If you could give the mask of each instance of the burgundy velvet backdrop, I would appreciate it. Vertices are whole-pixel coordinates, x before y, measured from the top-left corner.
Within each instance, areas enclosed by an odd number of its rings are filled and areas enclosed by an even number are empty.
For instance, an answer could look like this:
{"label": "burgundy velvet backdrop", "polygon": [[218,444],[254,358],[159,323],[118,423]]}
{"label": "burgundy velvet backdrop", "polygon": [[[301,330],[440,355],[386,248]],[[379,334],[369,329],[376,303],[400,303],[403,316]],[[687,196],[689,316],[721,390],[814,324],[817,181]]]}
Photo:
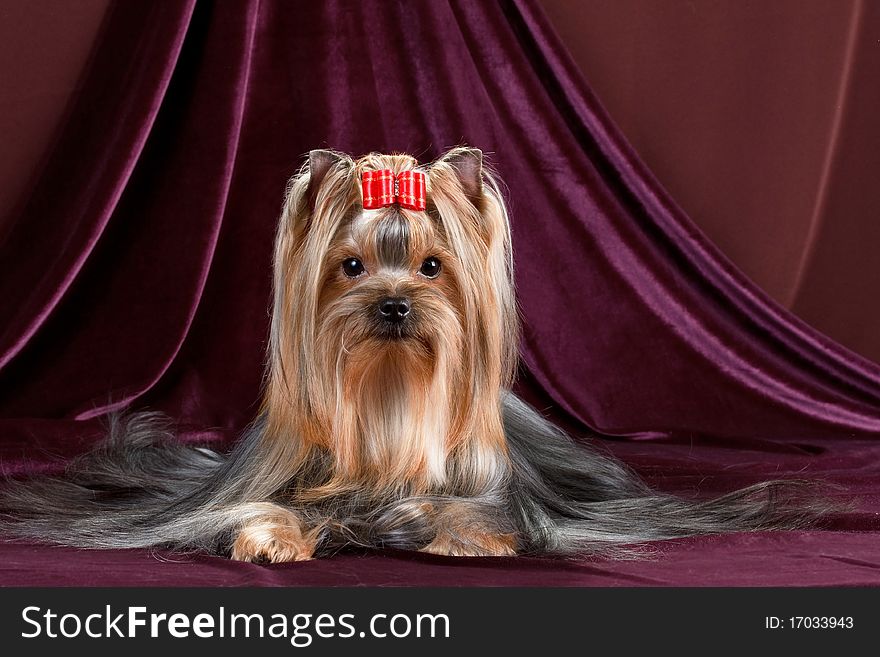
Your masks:
{"label": "burgundy velvet backdrop", "polygon": [[101,415],[123,406],[159,408],[179,420],[183,439],[228,442],[255,412],[267,332],[271,241],[285,183],[311,148],[327,146],[351,152],[402,150],[428,159],[463,141],[487,151],[509,188],[520,301],[525,324],[522,390],[571,428],[630,438],[607,443],[657,485],[684,492],[713,491],[788,473],[825,478],[860,496],[860,509],[838,520],[833,531],[703,538],[662,544],[659,562],[565,564],[539,560],[450,560],[407,554],[344,555],[327,561],[264,568],[205,557],[168,565],[139,552],[92,553],[18,545],[0,545],[2,583],[316,584],[700,584],[879,583],[877,544],[880,367],[845,350],[769,300],[710,244],[652,178],[592,96],[538,8],[523,2],[327,2],[119,3],[113,7],[63,134],[21,213],[14,217],[0,246],[0,396],[2,467],[13,474],[51,470],[99,436]]}
{"label": "burgundy velvet backdrop", "polygon": [[615,122],[643,160],[692,219],[732,261],[775,300],[845,346],[875,361],[880,361],[880,305],[873,303],[880,285],[880,258],[875,257],[880,235],[880,186],[874,184],[880,165],[880,54],[876,44],[880,25],[880,3],[857,0],[776,0],[768,3],[735,0],[540,0],[564,44]]}

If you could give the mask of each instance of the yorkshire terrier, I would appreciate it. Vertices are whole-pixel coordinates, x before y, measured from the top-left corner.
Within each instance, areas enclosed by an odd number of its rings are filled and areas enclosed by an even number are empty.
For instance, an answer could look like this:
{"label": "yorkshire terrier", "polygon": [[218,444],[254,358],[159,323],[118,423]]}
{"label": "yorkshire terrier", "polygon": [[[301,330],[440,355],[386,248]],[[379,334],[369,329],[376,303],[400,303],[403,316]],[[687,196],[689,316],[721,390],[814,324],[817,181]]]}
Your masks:
{"label": "yorkshire terrier", "polygon": [[497,179],[485,166],[480,150],[459,146],[425,167],[408,155],[371,154],[356,160],[342,153],[316,149],[288,186],[274,251],[274,299],[266,379],[261,412],[229,455],[176,443],[154,414],[112,418],[108,440],[98,449],[72,462],[63,476],[9,484],[0,495],[6,535],[93,548],[165,547],[225,554],[242,561],[275,562],[303,560],[351,545],[419,550],[442,555],[503,556],[518,554],[620,554],[645,541],[706,533],[793,527],[812,521],[820,511],[796,482],[765,482],[711,500],[693,500],[653,491],[629,468],[597,447],[575,442],[510,391],[517,363],[518,330],[509,221]]}

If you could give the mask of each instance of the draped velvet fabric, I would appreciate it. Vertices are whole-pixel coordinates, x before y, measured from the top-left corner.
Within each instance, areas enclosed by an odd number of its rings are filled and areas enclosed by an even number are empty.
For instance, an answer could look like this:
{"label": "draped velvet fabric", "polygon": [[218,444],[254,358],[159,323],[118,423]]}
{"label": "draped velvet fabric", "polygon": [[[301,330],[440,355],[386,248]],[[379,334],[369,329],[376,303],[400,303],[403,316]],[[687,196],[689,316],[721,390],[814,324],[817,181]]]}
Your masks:
{"label": "draped velvet fabric", "polygon": [[425,162],[456,143],[483,148],[507,185],[515,251],[516,279],[524,326],[521,392],[573,431],[604,433],[607,445],[657,486],[684,493],[721,491],[770,477],[798,474],[838,483],[842,496],[859,495],[858,507],[823,531],[696,538],[659,545],[660,559],[623,564],[598,560],[576,564],[534,559],[454,560],[399,553],[340,556],[326,561],[261,568],[200,556],[169,565],[138,551],[97,553],[10,544],[0,545],[0,582],[59,584],[836,584],[880,583],[877,543],[880,367],[842,348],[771,301],[707,241],[639,161],[585,83],[533,2],[252,2],[118,3],[112,8],[65,127],[19,215],[0,238],[0,457],[4,471],[16,474],[52,471],[100,437],[102,416],[121,407],[160,409],[178,421],[182,439],[227,446],[256,411],[268,328],[271,245],[285,183],[311,148],[330,147],[359,155],[372,150],[412,152]]}
{"label": "draped velvet fabric", "polygon": [[880,51],[876,48],[880,21],[880,3],[857,0],[775,0],[771,2],[664,0],[539,0],[564,43],[619,128],[678,203],[731,260],[783,306],[861,355],[880,362],[880,306],[872,302],[880,285],[880,262],[875,253],[880,239],[880,187],[874,184],[880,163]]}

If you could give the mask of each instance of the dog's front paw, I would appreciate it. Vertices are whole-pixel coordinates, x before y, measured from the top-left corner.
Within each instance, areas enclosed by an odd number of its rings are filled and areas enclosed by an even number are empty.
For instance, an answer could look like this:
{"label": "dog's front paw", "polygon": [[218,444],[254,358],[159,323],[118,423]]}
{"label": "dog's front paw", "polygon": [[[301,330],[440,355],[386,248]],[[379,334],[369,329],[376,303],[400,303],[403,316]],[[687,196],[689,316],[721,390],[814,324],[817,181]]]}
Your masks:
{"label": "dog's front paw", "polygon": [[308,560],[312,558],[316,547],[317,539],[313,534],[303,534],[298,525],[274,523],[267,521],[247,525],[241,530],[232,547],[232,559],[257,563],[276,563]]}
{"label": "dog's front paw", "polygon": [[421,551],[439,555],[456,556],[516,556],[516,544],[515,537],[511,534],[485,534],[471,533],[454,535],[444,532],[437,535],[431,543],[424,547]]}

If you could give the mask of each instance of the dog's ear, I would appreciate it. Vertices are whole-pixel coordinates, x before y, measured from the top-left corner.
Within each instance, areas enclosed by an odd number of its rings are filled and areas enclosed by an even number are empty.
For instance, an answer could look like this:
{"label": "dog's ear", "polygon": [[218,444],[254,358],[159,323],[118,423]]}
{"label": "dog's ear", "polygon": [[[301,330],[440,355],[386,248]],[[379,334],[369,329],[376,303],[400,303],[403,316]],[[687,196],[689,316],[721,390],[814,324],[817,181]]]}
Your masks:
{"label": "dog's ear", "polygon": [[306,195],[308,200],[310,214],[314,209],[316,204],[318,192],[326,175],[333,165],[341,161],[342,155],[332,150],[320,149],[316,149],[309,152],[309,181]]}
{"label": "dog's ear", "polygon": [[441,161],[452,166],[467,197],[478,209],[481,205],[483,194],[483,155],[480,149],[468,147],[456,147],[449,151],[440,158]]}

